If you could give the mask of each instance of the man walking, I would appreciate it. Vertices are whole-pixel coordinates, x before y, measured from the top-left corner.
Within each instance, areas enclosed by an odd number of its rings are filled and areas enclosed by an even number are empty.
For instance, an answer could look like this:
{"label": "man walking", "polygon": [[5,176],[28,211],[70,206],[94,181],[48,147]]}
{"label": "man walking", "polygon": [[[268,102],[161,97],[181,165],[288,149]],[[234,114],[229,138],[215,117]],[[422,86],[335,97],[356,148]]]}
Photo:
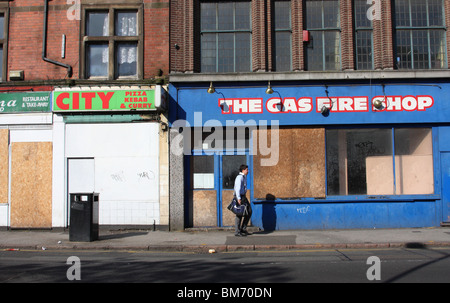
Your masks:
{"label": "man walking", "polygon": [[236,177],[234,187],[234,194],[238,203],[239,204],[246,205],[247,209],[243,216],[236,216],[235,221],[235,236],[245,236],[251,234],[247,232],[247,226],[252,214],[251,206],[246,196],[247,188],[247,184],[248,166],[244,164],[239,167],[239,175]]}

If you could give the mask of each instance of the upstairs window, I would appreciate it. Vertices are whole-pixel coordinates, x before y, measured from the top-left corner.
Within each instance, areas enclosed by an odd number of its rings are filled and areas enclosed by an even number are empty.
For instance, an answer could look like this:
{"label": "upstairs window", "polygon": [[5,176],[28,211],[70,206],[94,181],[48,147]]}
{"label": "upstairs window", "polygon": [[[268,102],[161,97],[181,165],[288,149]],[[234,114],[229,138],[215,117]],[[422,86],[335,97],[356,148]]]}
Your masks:
{"label": "upstairs window", "polygon": [[355,33],[355,45],[356,69],[361,70],[371,70],[374,68],[373,59],[373,28],[372,21],[368,18],[367,14],[370,7],[366,0],[354,0],[354,11]]}
{"label": "upstairs window", "polygon": [[291,1],[275,1],[274,6],[275,10],[274,27],[274,39],[275,45],[274,49],[275,53],[275,71],[291,71],[292,69],[291,59],[292,55],[292,44],[291,9]]}
{"label": "upstairs window", "polygon": [[6,20],[8,15],[7,12],[3,11],[0,10],[0,81],[4,81],[7,80],[6,73],[7,73],[6,68],[6,62],[7,54],[6,56],[7,46],[7,25],[6,27],[7,22]]}
{"label": "upstairs window", "polygon": [[444,13],[444,0],[395,0],[395,13],[394,17],[395,21],[396,57],[396,64],[399,69],[441,69],[447,67],[446,56],[446,33]]}
{"label": "upstairs window", "polygon": [[108,8],[103,10],[85,10],[84,15],[83,41],[84,49],[84,74],[86,79],[136,79],[140,77],[140,56],[142,45],[142,37],[140,26],[140,13],[138,9]]}
{"label": "upstairs window", "polygon": [[205,73],[210,72],[214,73],[237,72],[251,72],[251,7],[250,2],[202,2],[200,6],[201,10],[201,72]]}
{"label": "upstairs window", "polygon": [[339,4],[339,0],[306,0],[306,28],[310,34],[310,41],[306,48],[306,62],[307,70],[314,71],[319,71],[340,70],[341,66],[340,55],[340,27]]}

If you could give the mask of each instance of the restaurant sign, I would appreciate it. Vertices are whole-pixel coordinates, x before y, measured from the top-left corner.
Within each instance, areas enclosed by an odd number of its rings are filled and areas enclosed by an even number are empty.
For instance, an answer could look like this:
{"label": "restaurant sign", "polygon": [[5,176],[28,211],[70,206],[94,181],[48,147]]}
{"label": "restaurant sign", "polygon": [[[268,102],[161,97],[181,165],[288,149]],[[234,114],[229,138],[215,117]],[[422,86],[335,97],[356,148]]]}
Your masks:
{"label": "restaurant sign", "polygon": [[43,112],[51,112],[51,107],[50,98],[51,92],[23,92],[21,93],[0,93],[0,113],[20,113]]}
{"label": "restaurant sign", "polygon": [[157,85],[156,89],[103,90],[81,90],[77,91],[69,90],[53,91],[53,112],[60,112],[100,111],[147,111],[156,110],[161,103],[161,87]]}

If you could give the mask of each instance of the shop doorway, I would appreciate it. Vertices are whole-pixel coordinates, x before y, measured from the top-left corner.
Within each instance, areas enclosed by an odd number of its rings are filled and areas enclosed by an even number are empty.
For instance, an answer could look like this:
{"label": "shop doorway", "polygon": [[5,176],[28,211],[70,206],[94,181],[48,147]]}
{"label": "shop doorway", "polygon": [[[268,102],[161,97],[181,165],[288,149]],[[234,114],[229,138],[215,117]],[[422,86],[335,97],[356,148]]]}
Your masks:
{"label": "shop doorway", "polygon": [[[249,156],[247,152],[237,153],[233,153],[217,152],[213,155],[195,154],[191,157],[191,181],[191,202],[193,221],[193,227],[199,227],[212,226],[216,227],[231,226],[234,224],[234,215],[226,208],[231,201],[233,195],[234,181],[239,172],[239,165],[249,163]],[[251,187],[251,176],[249,172],[247,185],[250,190]],[[250,198],[250,191],[246,196]]]}
{"label": "shop doorway", "polygon": [[441,152],[441,171],[442,179],[441,177],[442,183],[442,222],[446,223],[450,223],[450,152]]}
{"label": "shop doorway", "polygon": [[94,163],[95,165],[94,158],[72,158],[68,160],[68,193],[87,193],[95,191],[95,182],[94,178],[95,174]]}
{"label": "shop doorway", "polygon": [[10,207],[10,228],[52,228],[52,201],[53,139],[51,126],[46,125],[40,126],[25,126],[9,127],[9,129],[3,131],[3,140],[2,157],[7,160],[3,168],[9,176],[9,185],[7,181],[4,194],[9,195]]}
{"label": "shop doorway", "polygon": [[95,162],[94,158],[69,158],[67,166],[68,172],[68,180],[67,184],[68,188],[67,195],[67,216],[66,221],[68,227],[70,220],[70,193],[93,193],[95,190]]}
{"label": "shop doorway", "polygon": [[20,131],[11,131],[10,158],[10,199],[11,203],[10,222],[11,228],[52,228],[52,158],[53,142],[21,142],[15,141]]}
{"label": "shop doorway", "polygon": [[[227,208],[233,197],[234,191],[234,183],[235,179],[239,173],[239,169],[240,165],[248,163],[246,155],[220,155],[220,160],[221,166],[219,171],[221,176],[220,185],[219,202],[221,213],[220,220],[221,218],[221,226],[230,226],[234,225],[234,221],[235,215],[230,211]],[[247,193],[247,197],[250,198],[249,193]],[[250,178],[250,174],[247,178],[249,180]]]}

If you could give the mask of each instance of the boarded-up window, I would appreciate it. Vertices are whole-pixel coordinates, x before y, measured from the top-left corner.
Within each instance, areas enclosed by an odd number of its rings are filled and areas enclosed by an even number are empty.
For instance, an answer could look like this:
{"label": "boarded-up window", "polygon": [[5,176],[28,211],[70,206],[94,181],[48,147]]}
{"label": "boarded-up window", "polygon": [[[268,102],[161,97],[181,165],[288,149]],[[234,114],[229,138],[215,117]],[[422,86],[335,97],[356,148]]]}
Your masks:
{"label": "boarded-up window", "polygon": [[0,203],[8,203],[8,174],[9,170],[8,165],[9,160],[8,156],[9,152],[8,139],[8,129],[0,129]]}
{"label": "boarded-up window", "polygon": [[11,147],[11,227],[36,228],[47,228],[51,227],[52,221],[52,142],[12,142]]}
{"label": "boarded-up window", "polygon": [[[325,130],[322,128],[281,128],[277,130],[262,130],[264,129],[255,130],[253,134],[254,150],[253,164],[254,176],[254,199],[288,199],[308,197],[325,197]],[[273,137],[278,135],[278,162],[273,165],[267,166],[260,165],[266,157],[259,152],[258,146],[255,146],[255,142],[260,142],[267,138],[268,145],[272,142],[276,142]],[[271,152],[276,152],[277,146],[270,146]]]}

